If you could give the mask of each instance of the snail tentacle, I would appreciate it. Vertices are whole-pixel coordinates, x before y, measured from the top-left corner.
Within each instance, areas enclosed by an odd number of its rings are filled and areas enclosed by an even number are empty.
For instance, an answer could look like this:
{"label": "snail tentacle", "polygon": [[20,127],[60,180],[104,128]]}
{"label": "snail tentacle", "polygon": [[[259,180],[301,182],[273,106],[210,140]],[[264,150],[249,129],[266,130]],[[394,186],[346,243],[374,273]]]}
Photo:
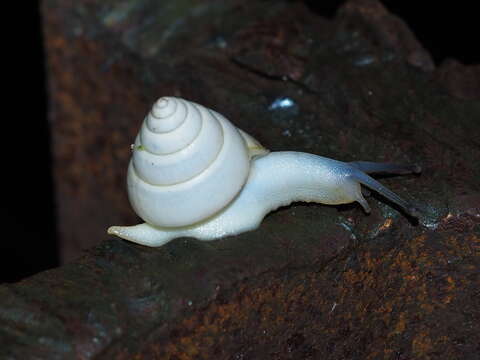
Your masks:
{"label": "snail tentacle", "polygon": [[381,173],[403,175],[413,173],[418,175],[421,171],[421,167],[416,164],[404,164],[382,163],[376,162],[358,161],[353,162],[347,163],[355,167],[361,171],[367,173]]}
{"label": "snail tentacle", "polygon": [[[350,176],[355,180],[380,194],[401,207],[409,214],[415,217],[418,217],[418,210],[411,204],[403,199],[395,193],[387,188],[379,182],[366,174],[360,171],[356,171]],[[397,172],[393,172],[394,174]]]}

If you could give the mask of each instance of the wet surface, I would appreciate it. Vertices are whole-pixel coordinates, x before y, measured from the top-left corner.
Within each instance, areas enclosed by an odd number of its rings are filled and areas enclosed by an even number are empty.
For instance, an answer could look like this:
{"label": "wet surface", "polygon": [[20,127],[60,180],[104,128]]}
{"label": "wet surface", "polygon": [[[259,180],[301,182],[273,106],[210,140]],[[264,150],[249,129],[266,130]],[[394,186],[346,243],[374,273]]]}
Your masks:
{"label": "wet surface", "polygon": [[[246,6],[241,2],[181,1],[177,7],[149,1],[84,1],[71,4],[51,0],[43,2],[52,99],[52,133],[54,144],[56,185],[64,260],[76,259],[86,247],[88,252],[71,264],[39,274],[14,285],[0,287],[0,357],[29,358],[33,353],[39,358],[192,359],[196,358],[243,359],[459,358],[474,359],[480,350],[480,171],[479,113],[477,68],[452,62],[436,69],[426,52],[401,20],[391,15],[376,1],[348,1],[331,20],[320,18],[299,3],[279,2]],[[368,217],[357,204],[336,207],[313,204],[296,204],[270,214],[257,231],[211,242],[180,238],[156,250],[106,237],[108,225],[138,222],[127,203],[124,179],[133,139],[152,102],[161,95],[181,96],[217,110],[272,150],[300,150],[346,161],[362,160],[422,164],[423,174],[380,178],[381,182],[422,210],[418,222],[375,193],[367,199],[373,210]]]}

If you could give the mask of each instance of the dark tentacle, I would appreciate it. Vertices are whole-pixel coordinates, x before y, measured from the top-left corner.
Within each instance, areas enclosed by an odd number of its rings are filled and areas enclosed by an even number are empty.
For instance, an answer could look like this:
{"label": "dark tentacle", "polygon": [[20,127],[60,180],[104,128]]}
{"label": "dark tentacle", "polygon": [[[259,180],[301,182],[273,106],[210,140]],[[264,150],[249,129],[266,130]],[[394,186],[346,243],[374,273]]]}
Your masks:
{"label": "dark tentacle", "polygon": [[421,172],[421,167],[416,164],[402,164],[384,163],[361,161],[357,161],[353,162],[348,163],[362,172],[369,173],[379,173],[396,174],[400,175],[413,173],[417,174]]}
{"label": "dark tentacle", "polygon": [[391,201],[397,204],[403,208],[411,215],[414,217],[419,217],[419,211],[413,205],[406,201],[396,194],[377,181],[366,174],[360,171],[356,171],[350,176],[355,180],[373,190],[384,196]]}

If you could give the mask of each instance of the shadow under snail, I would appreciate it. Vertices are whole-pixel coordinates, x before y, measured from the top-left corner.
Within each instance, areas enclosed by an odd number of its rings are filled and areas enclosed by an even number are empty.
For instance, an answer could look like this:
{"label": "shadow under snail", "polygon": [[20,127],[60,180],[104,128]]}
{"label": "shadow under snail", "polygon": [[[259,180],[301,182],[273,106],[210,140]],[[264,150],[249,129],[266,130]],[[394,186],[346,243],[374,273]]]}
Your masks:
{"label": "shadow under snail", "polygon": [[367,173],[384,173],[399,174],[418,173],[422,170],[416,165],[401,165],[360,161],[347,163],[308,153],[288,151],[270,152],[251,136],[236,127],[221,114],[195,103],[175,97],[161,97],[153,106],[143,123],[132,148],[133,154],[128,168],[127,185],[130,202],[134,210],[146,223],[133,226],[113,226],[108,229],[108,233],[139,244],[155,247],[179,237],[192,237],[202,240],[211,240],[256,229],[269,212],[296,201],[313,202],[333,205],[358,202],[368,214],[371,209],[360,191],[363,185],[377,192],[401,207],[412,216],[417,216],[417,211],[413,206],[372,178]]}

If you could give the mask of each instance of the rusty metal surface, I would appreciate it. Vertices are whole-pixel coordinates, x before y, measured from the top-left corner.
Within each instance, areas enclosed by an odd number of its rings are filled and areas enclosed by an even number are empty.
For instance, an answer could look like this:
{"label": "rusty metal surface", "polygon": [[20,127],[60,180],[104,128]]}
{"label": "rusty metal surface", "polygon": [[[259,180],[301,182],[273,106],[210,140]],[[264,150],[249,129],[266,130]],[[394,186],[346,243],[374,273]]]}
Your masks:
{"label": "rusty metal surface", "polygon": [[[51,116],[55,155],[55,173],[64,258],[68,260],[78,256],[80,250],[104,240],[77,261],[40,274],[16,284],[0,287],[0,358],[72,359],[434,359],[448,358],[475,359],[480,351],[480,160],[478,83],[471,74],[478,74],[477,68],[447,63],[436,69],[429,56],[401,20],[391,15],[376,1],[348,1],[331,21],[314,15],[300,3],[180,1],[177,8],[169,3],[126,0],[64,2],[48,0],[43,3],[53,106]],[[296,204],[269,215],[257,231],[209,243],[180,238],[158,249],[145,248],[105,236],[105,228],[112,223],[135,223],[135,218],[128,205],[123,184],[130,144],[152,100],[166,94],[182,96],[218,110],[273,150],[302,150],[346,161],[367,160],[422,163],[423,175],[380,179],[392,189],[417,204],[423,214],[417,223],[375,195],[369,198],[373,213],[368,217],[355,204],[340,207]],[[284,97],[292,101],[286,109],[275,105]]]}

